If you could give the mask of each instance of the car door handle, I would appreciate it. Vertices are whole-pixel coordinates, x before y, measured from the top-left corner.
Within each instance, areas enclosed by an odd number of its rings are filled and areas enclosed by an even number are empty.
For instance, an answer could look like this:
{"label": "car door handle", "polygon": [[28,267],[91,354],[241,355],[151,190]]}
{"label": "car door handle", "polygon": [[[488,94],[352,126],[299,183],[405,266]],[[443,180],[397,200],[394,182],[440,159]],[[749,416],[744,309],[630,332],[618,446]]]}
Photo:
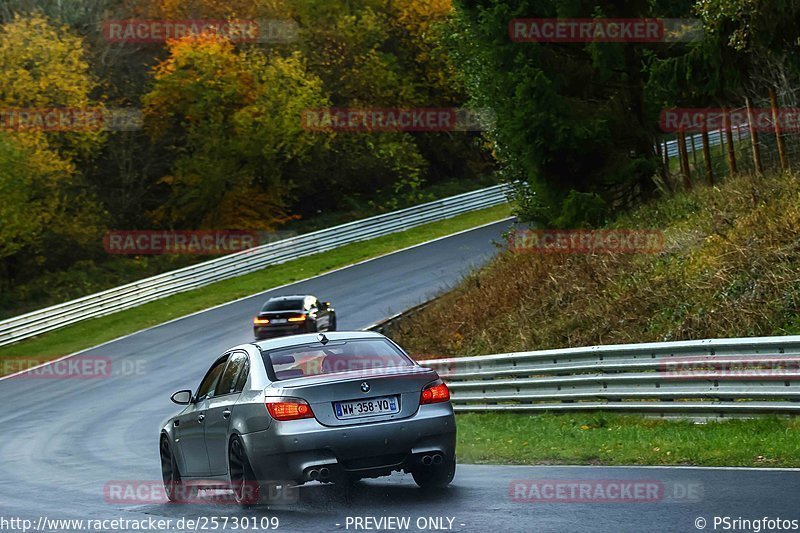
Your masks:
{"label": "car door handle", "polygon": [[222,412],[223,419],[224,418],[226,419],[230,417],[231,413],[231,411],[227,409]]}
{"label": "car door handle", "polygon": [[203,422],[205,418],[205,414],[199,414],[197,417],[198,422],[201,423]]}

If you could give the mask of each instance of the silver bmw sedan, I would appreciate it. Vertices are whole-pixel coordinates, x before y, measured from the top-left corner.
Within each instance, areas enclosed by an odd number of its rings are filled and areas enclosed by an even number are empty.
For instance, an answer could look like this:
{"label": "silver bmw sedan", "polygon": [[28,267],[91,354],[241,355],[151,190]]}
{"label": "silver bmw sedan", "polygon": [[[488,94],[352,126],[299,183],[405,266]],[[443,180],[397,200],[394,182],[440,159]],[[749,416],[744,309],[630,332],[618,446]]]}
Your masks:
{"label": "silver bmw sedan", "polygon": [[456,426],[448,388],[433,370],[420,366],[390,339],[373,332],[332,332],[279,338],[241,345],[228,350],[212,364],[196,391],[184,390],[174,393],[171,401],[186,406],[180,413],[166,421],[161,430],[159,447],[165,489],[170,501],[186,501],[195,497],[200,488],[230,488],[237,503],[247,506],[265,500],[266,486],[294,486],[312,481],[348,484],[363,478],[386,476],[397,470],[410,473],[421,488],[446,487],[454,478]]}

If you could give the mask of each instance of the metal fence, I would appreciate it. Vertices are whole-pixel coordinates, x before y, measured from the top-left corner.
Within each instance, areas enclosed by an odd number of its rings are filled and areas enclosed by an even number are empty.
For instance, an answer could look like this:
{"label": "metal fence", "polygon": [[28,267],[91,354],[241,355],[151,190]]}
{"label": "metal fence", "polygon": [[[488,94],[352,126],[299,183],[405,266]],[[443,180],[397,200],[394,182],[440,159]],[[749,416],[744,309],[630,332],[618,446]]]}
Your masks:
{"label": "metal fence", "polygon": [[626,411],[659,414],[683,413],[720,416],[752,413],[800,414],[800,336],[785,336],[601,346],[422,361],[423,365],[436,369],[449,386],[456,412],[503,411],[512,412],[607,411]]}
{"label": "metal fence", "polygon": [[[694,134],[686,137],[687,141],[687,147],[688,153],[698,152],[702,152],[702,134]],[[718,146],[725,143],[723,130],[715,130],[708,133],[710,147]],[[740,142],[749,138],[750,134],[746,124],[741,127],[733,127],[734,137],[734,142]],[[678,141],[675,139],[664,141],[664,145],[666,153],[670,158],[678,156]]]}
{"label": "metal fence", "polygon": [[267,244],[191,266],[169,272],[19,316],[0,321],[0,346],[9,344],[91,318],[99,317],[223,280],[250,273],[272,265],[330,250],[345,245],[394,233],[468,212],[501,204],[507,202],[507,185],[498,185],[483,189],[309,233]]}
{"label": "metal fence", "polygon": [[[754,141],[758,149],[762,171],[780,170],[782,166],[779,155],[778,142],[774,130],[774,124],[771,117],[764,122],[757,120],[758,128],[757,143],[751,135],[749,123],[733,124],[731,129],[737,173],[752,174],[757,173],[753,155],[753,147]],[[729,147],[723,130],[712,130],[708,132],[712,171],[713,177],[729,176],[731,171],[728,160]],[[705,178],[702,134],[686,134],[686,146],[689,165],[690,179]],[[787,163],[794,168],[800,160],[800,136],[796,127],[784,120],[783,130],[780,135]],[[674,135],[670,135],[660,140],[662,152],[668,160],[678,161],[678,142]],[[762,109],[770,109],[769,100],[756,100],[753,108]],[[746,107],[730,109],[729,112],[741,116],[747,113]],[[670,174],[679,174],[678,166],[666,168]],[[790,110],[797,107],[793,104],[779,109]]]}

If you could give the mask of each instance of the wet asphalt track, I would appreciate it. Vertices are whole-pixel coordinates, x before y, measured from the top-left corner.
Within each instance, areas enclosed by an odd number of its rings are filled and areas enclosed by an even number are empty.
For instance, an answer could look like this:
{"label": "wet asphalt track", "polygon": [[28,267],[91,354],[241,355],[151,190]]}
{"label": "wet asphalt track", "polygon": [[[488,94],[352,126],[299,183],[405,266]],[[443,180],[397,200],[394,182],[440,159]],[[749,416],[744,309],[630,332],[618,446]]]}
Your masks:
{"label": "wet asphalt track", "polygon": [[[156,439],[161,422],[177,410],[168,396],[180,388],[195,388],[210,362],[228,347],[251,340],[250,321],[260,304],[271,294],[267,292],[113,341],[81,355],[111,360],[111,375],[93,379],[51,379],[16,377],[0,382],[0,531],[22,531],[20,522],[7,522],[13,518],[31,520],[31,528],[47,525],[45,519],[172,519],[170,531],[222,531],[222,521],[228,516],[227,531],[233,531],[233,518],[249,518],[248,531],[262,530],[272,516],[280,521],[279,531],[431,530],[482,531],[697,531],[695,520],[700,516],[708,521],[705,530],[714,531],[713,516],[800,520],[800,473],[792,471],[539,467],[461,465],[451,488],[435,495],[417,489],[409,475],[364,481],[349,492],[330,485],[308,485],[273,506],[243,510],[204,494],[198,504],[169,505],[140,487],[157,486],[160,474]],[[312,293],[335,304],[341,329],[359,329],[416,304],[458,281],[469,269],[488,260],[496,251],[493,242],[509,224],[498,223],[285,287],[275,293]],[[598,503],[542,502],[526,491],[527,501],[519,501],[519,480],[556,480],[572,482],[614,480],[655,484],[660,487],[658,498],[634,503]],[[117,495],[112,490],[137,486],[138,493]],[[200,524],[178,524],[180,519],[200,519]],[[47,530],[80,530],[51,524]],[[106,531],[137,530],[129,524],[128,528],[106,527]],[[399,522],[375,521],[397,516]],[[407,517],[408,529],[399,527]],[[83,530],[98,530],[85,524]]]}

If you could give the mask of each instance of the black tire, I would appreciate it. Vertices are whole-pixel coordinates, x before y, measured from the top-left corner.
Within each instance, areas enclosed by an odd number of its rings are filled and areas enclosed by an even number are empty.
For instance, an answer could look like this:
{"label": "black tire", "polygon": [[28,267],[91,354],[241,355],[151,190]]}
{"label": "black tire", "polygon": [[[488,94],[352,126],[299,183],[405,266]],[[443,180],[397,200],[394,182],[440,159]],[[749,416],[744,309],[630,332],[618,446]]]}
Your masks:
{"label": "black tire", "polygon": [[172,450],[168,437],[164,435],[160,440],[159,450],[160,454],[162,473],[162,478],[166,494],[169,501],[175,503],[182,503],[191,501],[197,498],[198,488],[184,483]]}
{"label": "black tire", "polygon": [[456,462],[455,458],[446,459],[440,464],[421,468],[412,472],[414,480],[418,486],[425,489],[434,488],[443,488],[450,484],[454,478],[456,467]]}
{"label": "black tire", "polygon": [[241,506],[245,507],[257,504],[261,498],[261,488],[255,476],[243,444],[238,436],[234,436],[231,440],[229,446],[229,464],[230,486],[233,491],[234,501]]}
{"label": "black tire", "polygon": [[334,315],[330,320],[328,328],[328,331],[336,331],[337,329],[336,318]]}

